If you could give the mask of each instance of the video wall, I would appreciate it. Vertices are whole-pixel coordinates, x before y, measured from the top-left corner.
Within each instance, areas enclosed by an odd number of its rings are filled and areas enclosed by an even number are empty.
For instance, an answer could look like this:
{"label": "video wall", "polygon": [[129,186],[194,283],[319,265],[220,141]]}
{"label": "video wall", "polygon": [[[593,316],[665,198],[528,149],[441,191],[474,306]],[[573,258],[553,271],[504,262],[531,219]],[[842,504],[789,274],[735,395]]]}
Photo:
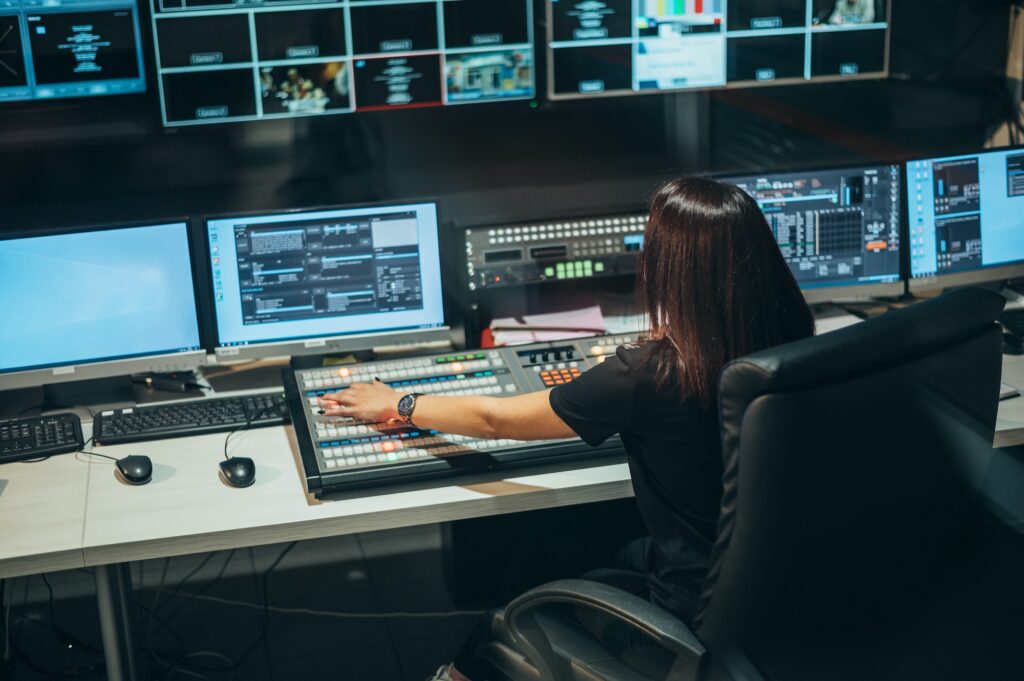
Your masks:
{"label": "video wall", "polygon": [[887,72],[888,26],[888,0],[546,0],[548,33],[549,97],[556,99],[633,94],[701,88],[779,84],[880,76]]}
{"label": "video wall", "polygon": [[[162,124],[169,127],[227,122],[537,99],[538,90],[553,100],[685,90],[881,77],[888,69],[889,0],[150,0],[151,6],[138,7],[135,0],[0,0],[0,101],[140,93],[146,90],[145,65],[151,51]],[[148,13],[151,32],[140,31],[140,10]],[[538,52],[534,35],[542,36],[545,49]]]}
{"label": "video wall", "polygon": [[294,2],[289,0],[244,4],[212,0],[154,0],[153,20],[164,125],[182,125],[225,121],[438,106],[515,99],[530,99],[535,95],[531,0],[416,0],[398,3],[386,0],[334,0],[330,2]]}

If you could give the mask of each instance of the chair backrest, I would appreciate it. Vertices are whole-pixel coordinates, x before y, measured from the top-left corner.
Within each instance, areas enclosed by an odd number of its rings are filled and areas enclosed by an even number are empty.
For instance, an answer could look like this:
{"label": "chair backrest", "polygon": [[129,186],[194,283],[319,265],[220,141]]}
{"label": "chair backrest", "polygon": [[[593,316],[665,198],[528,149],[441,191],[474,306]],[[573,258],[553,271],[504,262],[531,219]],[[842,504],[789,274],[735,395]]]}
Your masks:
{"label": "chair backrest", "polygon": [[720,412],[723,443],[724,491],[717,538],[696,631],[715,660],[735,655],[753,664],[769,678],[872,678],[902,636],[913,636],[913,618],[922,616],[932,580],[941,570],[971,500],[959,468],[970,463],[971,452],[991,450],[1001,373],[1001,333],[995,322],[1005,299],[989,291],[966,288],[838,331],[757,353],[727,365],[720,380]]}

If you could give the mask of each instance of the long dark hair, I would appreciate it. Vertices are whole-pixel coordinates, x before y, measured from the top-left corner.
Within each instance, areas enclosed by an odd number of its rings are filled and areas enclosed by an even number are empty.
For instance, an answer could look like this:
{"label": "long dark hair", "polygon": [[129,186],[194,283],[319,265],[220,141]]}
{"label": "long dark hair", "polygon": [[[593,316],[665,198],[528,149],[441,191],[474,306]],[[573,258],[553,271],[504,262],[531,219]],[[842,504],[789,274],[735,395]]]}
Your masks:
{"label": "long dark hair", "polygon": [[649,317],[659,386],[678,385],[684,398],[697,397],[706,409],[713,406],[717,398],[717,383],[722,367],[731,360],[771,346],[811,336],[814,332],[814,319],[762,213],[755,201],[738,187],[705,178],[691,177],[668,182],[653,197],[639,268],[638,290]]}

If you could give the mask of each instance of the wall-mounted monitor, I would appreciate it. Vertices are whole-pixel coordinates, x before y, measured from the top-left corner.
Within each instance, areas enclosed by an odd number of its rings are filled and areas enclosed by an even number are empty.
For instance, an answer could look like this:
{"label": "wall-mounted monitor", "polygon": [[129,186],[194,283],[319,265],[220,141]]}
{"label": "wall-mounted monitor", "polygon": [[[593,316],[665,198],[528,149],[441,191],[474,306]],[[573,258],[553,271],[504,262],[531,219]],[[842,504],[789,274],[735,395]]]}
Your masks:
{"label": "wall-mounted monitor", "polygon": [[889,0],[545,0],[548,26],[547,39],[549,95],[552,99],[623,95],[695,89],[884,77],[888,71]]}
{"label": "wall-mounted monitor", "polygon": [[407,343],[447,340],[442,294],[437,206],[433,203],[414,203],[219,217],[206,221],[211,273],[211,288],[217,333],[216,352],[219,357],[265,357],[275,355],[318,354]]}
{"label": "wall-mounted monitor", "polygon": [[205,362],[206,354],[201,345],[187,222],[163,224],[70,230],[54,234],[0,237],[0,289],[7,321],[0,325],[0,390],[153,371],[175,371],[195,368]]}
{"label": "wall-mounted monitor", "polygon": [[136,0],[3,0],[0,4],[0,102],[128,94],[146,91]]}
{"label": "wall-mounted monitor", "polygon": [[315,1],[153,0],[153,26],[164,125],[174,126],[531,99],[535,94],[532,0],[339,0]]}
{"label": "wall-mounted monitor", "polygon": [[727,182],[737,185],[753,197],[761,208],[797,281],[808,300],[815,302],[902,294],[904,289],[900,266],[901,194],[901,170],[898,164],[777,173],[721,178]]}
{"label": "wall-mounted monitor", "polygon": [[909,205],[911,290],[917,290],[1005,280],[1024,276],[1024,148],[991,151],[975,154],[913,161],[906,164]]}

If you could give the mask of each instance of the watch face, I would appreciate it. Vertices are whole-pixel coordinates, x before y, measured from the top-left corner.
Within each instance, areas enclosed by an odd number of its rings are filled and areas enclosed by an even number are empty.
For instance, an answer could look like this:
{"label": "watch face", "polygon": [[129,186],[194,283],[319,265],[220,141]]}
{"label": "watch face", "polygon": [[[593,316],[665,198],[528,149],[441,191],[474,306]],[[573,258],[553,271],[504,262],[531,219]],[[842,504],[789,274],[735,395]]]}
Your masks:
{"label": "watch face", "polygon": [[416,399],[411,395],[405,395],[400,400],[398,404],[398,411],[401,416],[406,417],[410,416]]}

